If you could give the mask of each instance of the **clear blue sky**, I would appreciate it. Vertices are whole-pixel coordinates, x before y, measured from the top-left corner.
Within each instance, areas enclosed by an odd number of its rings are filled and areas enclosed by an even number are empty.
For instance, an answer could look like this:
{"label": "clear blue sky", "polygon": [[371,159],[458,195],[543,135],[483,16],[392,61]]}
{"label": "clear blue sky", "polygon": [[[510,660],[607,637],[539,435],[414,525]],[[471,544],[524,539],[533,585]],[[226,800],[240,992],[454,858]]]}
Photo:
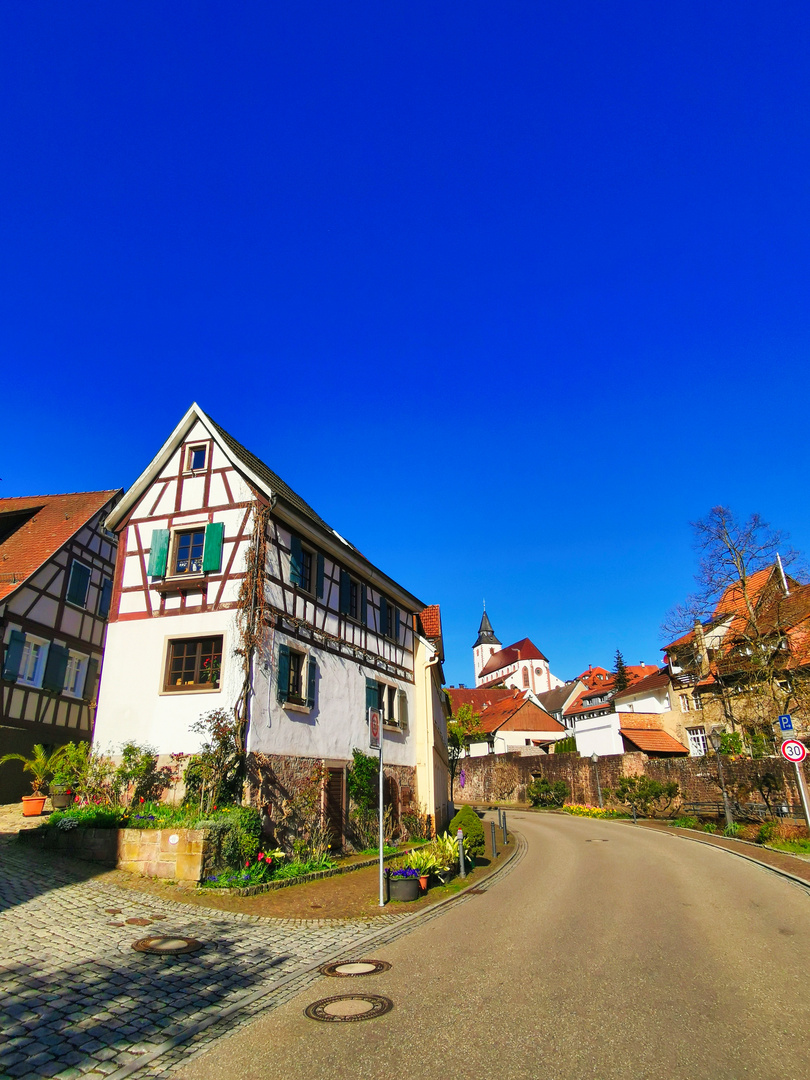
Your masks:
{"label": "clear blue sky", "polygon": [[6,5],[0,20],[0,329],[2,436],[0,493],[7,495],[129,486],[194,399],[281,475],[375,562],[444,614],[448,682],[472,682],[471,652],[483,599],[504,644],[529,635],[565,678],[591,663],[609,666],[618,645],[629,663],[657,658],[661,617],[690,589],[694,564],[688,522],[718,503],[764,516],[810,551],[806,414],[810,303],[810,10],[805,2],[543,3],[347,4],[30,2]]}

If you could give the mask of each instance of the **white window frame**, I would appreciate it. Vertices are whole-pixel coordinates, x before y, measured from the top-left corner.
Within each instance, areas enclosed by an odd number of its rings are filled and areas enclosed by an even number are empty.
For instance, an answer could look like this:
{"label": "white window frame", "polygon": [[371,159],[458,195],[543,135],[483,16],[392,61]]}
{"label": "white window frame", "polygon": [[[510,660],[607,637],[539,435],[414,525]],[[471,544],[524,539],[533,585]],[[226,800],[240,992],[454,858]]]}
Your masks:
{"label": "white window frame", "polygon": [[705,729],[705,727],[701,726],[700,727],[686,728],[689,744],[690,756],[697,757],[707,756],[708,750],[708,744]]}
{"label": "white window frame", "polygon": [[64,687],[63,691],[65,695],[78,699],[82,698],[86,679],[89,657],[85,654],[70,649],[65,675]]}
{"label": "white window frame", "polygon": [[688,713],[690,710],[690,698],[689,694],[679,694],[680,711],[683,713]]}
{"label": "white window frame", "polygon": [[[185,472],[200,473],[207,469],[210,445],[194,443],[188,446],[187,451]],[[202,450],[204,456],[202,465],[194,468],[192,464],[194,452]]]}
{"label": "white window frame", "polygon": [[[22,686],[37,688],[41,687],[49,650],[50,642],[37,636],[26,634],[16,684]],[[25,673],[29,666],[32,645],[42,646],[35,660],[31,676],[27,678]]]}
{"label": "white window frame", "polygon": [[[170,528],[169,543],[166,572],[166,580],[181,581],[185,580],[198,581],[206,576],[202,570],[202,562],[204,558],[205,530],[209,522],[192,520],[188,522],[179,522]],[[180,534],[203,531],[203,554],[200,558],[200,571],[177,572],[175,568],[177,560],[177,552]]]}

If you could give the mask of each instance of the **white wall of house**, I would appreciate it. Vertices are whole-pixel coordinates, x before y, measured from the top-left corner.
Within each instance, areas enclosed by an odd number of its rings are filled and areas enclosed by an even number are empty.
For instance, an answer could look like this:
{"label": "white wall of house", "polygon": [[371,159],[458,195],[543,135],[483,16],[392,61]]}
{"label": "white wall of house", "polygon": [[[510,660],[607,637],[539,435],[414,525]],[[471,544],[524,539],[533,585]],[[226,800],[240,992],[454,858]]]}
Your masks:
{"label": "white wall of house", "polygon": [[574,726],[577,752],[582,756],[591,756],[594,752],[601,756],[606,756],[623,753],[623,744],[620,732],[620,725],[619,714],[611,713],[606,715],[587,719],[577,720]]}
{"label": "white wall of house", "polygon": [[[389,764],[416,766],[416,747],[411,728],[416,708],[414,684],[382,674],[353,660],[331,653],[276,632],[257,671],[248,746],[248,752],[324,758],[350,761],[353,747],[369,753],[369,739],[366,703],[366,677],[403,691],[407,701],[408,726],[404,729],[384,725],[384,760]],[[312,657],[317,665],[315,704],[311,707],[278,702],[276,675],[278,648],[281,643],[307,656],[307,665]]]}
{"label": "white wall of house", "polygon": [[[199,750],[202,738],[190,731],[190,726],[204,713],[217,709],[232,709],[241,685],[241,667],[233,655],[234,625],[233,611],[226,610],[206,613],[111,623],[108,628],[103,677],[101,683],[95,730],[94,745],[117,754],[121,745],[129,741],[150,745],[162,754],[193,753]],[[223,650],[220,686],[215,690],[164,692],[163,685],[169,639],[223,634]]]}
{"label": "white wall of house", "polygon": [[622,696],[621,700],[615,700],[615,707],[618,712],[659,713],[671,710],[671,705],[669,691],[667,685],[651,691],[631,696]]}

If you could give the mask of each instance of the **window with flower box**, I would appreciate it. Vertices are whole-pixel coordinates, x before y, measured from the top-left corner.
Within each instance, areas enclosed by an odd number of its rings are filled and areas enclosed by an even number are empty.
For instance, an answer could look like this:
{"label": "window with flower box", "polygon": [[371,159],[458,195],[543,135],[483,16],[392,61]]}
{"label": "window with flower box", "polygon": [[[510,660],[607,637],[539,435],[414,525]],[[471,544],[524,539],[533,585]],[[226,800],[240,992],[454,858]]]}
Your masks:
{"label": "window with flower box", "polygon": [[201,638],[189,638],[169,640],[164,685],[164,692],[209,691],[218,690],[220,683],[223,639],[221,635]]}

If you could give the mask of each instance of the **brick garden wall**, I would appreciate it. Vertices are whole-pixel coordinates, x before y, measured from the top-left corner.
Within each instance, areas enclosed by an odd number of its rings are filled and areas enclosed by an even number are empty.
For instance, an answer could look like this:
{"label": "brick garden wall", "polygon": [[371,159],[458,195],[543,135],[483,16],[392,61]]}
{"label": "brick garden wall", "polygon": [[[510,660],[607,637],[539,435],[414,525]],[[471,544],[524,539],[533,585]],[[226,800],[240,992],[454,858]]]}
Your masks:
{"label": "brick garden wall", "polygon": [[[464,787],[460,788],[457,775],[454,793],[456,803],[497,801],[527,803],[526,787],[535,778],[543,777],[551,781],[564,780],[571,792],[569,802],[598,804],[594,763],[576,753],[528,755],[517,752],[476,758],[466,758],[461,762],[465,775]],[[676,781],[680,786],[682,802],[720,802],[722,798],[715,756],[700,758],[649,758],[641,752],[599,758],[599,781],[602,788],[615,787],[621,776],[644,775],[662,782]],[[759,786],[769,780],[777,786],[770,802],[788,801],[795,813],[801,814],[800,796],[796,785],[794,766],[780,758],[769,758],[756,761],[742,757],[735,759],[723,756],[723,770],[730,798],[743,802],[765,802]],[[810,783],[810,765],[805,762],[805,780]]]}

